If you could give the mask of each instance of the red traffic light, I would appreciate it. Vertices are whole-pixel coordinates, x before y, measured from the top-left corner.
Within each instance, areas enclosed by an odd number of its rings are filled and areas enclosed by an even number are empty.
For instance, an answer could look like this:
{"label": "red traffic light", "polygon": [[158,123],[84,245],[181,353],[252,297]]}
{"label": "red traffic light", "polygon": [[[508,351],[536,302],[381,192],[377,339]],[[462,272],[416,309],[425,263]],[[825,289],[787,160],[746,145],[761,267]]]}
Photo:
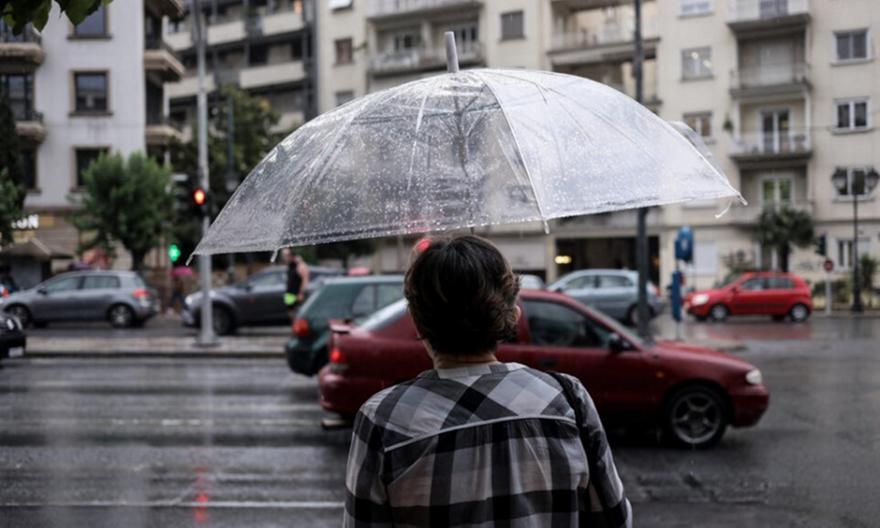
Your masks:
{"label": "red traffic light", "polygon": [[204,206],[207,200],[207,195],[206,191],[202,188],[197,188],[193,191],[192,196],[194,204],[198,206]]}

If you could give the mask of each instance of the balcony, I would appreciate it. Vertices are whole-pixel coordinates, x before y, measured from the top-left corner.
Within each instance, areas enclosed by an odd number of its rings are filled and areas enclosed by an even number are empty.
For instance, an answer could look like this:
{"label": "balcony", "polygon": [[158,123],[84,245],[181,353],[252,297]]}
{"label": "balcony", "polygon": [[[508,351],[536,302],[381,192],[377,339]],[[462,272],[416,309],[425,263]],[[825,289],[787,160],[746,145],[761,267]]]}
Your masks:
{"label": "balcony", "polygon": [[[194,75],[182,78],[180,81],[165,84],[164,89],[169,99],[177,99],[195,97],[197,93],[198,78]],[[205,80],[205,87],[208,94],[216,89],[213,75],[207,72]]]}
{"label": "balcony", "polygon": [[34,68],[43,62],[45,55],[41,43],[41,36],[30,26],[26,26],[21,35],[15,35],[10,27],[0,20],[0,69],[7,65],[23,66]]}
{"label": "balcony", "polygon": [[[445,68],[446,64],[445,49],[415,48],[410,50],[386,52],[373,57],[370,62],[370,72],[375,76],[389,76]],[[466,66],[484,63],[483,49],[481,43],[471,43],[458,48],[460,66]]]}
{"label": "balcony", "polygon": [[764,36],[771,34],[781,34],[801,30],[806,27],[810,19],[809,6],[809,0],[732,0],[729,5],[728,26],[739,36],[749,36],[753,34]]}
{"label": "balcony", "polygon": [[798,62],[769,66],[762,66],[745,68],[731,72],[731,96],[738,99],[758,99],[783,95],[798,95],[809,89],[810,65],[803,62]]}
{"label": "balcony", "polygon": [[301,82],[305,77],[305,71],[302,61],[292,61],[276,64],[271,64],[247,67],[240,70],[239,75],[239,84],[242,89],[247,89],[260,88],[270,86],[288,85]]}
{"label": "balcony", "polygon": [[183,16],[184,8],[183,0],[146,0],[145,5],[150,11],[159,16],[167,16],[175,19]]}
{"label": "balcony", "polygon": [[46,128],[43,122],[43,116],[41,112],[37,112],[32,109],[23,109],[13,106],[13,111],[16,121],[16,131],[18,136],[28,145],[38,145],[44,141],[46,134]]}
{"label": "balcony", "polygon": [[552,0],[552,5],[557,8],[566,9],[573,12],[579,11],[612,7],[632,4],[632,0]]}
{"label": "balcony", "polygon": [[761,169],[805,166],[812,154],[812,149],[810,131],[806,129],[793,129],[788,131],[775,133],[747,132],[739,135],[731,144],[729,150],[730,157],[736,162],[741,169]]}
{"label": "balcony", "polygon": [[[272,36],[298,32],[306,28],[303,14],[291,5],[285,5],[271,10],[264,7],[253,9],[248,13],[214,18],[207,24],[207,45],[214,46],[237,42],[249,37]],[[191,34],[191,23],[188,19],[179,25],[178,31],[169,31],[165,36],[165,40],[174,51],[181,51],[191,48],[194,44]]]}
{"label": "balcony", "polygon": [[145,129],[145,139],[147,147],[164,147],[170,145],[173,140],[179,141],[183,141],[183,134],[177,127],[172,124],[163,116],[148,116],[147,123]]}
{"label": "balcony", "polygon": [[[554,66],[578,65],[625,62],[632,60],[634,51],[633,24],[629,23],[609,25],[593,28],[582,28],[572,31],[553,35],[548,55]],[[656,58],[656,51],[659,38],[655,21],[651,20],[643,26],[643,47],[646,60]]]}
{"label": "balcony", "polygon": [[447,11],[448,12],[459,12],[470,9],[477,9],[483,5],[482,0],[371,0],[367,9],[367,18],[372,20],[395,18],[416,15],[424,15]]}
{"label": "balcony", "polygon": [[812,216],[814,211],[813,202],[802,201],[800,202],[794,202],[762,204],[743,206],[734,205],[729,211],[728,215],[724,217],[732,224],[739,224],[752,225],[757,224],[761,214],[766,208],[784,205],[796,210],[806,212]]}
{"label": "balcony", "polygon": [[167,82],[172,81],[179,81],[185,73],[185,69],[182,63],[178,60],[169,46],[160,37],[149,37],[145,40],[144,61],[144,67],[147,72],[152,72],[157,73],[162,80]]}

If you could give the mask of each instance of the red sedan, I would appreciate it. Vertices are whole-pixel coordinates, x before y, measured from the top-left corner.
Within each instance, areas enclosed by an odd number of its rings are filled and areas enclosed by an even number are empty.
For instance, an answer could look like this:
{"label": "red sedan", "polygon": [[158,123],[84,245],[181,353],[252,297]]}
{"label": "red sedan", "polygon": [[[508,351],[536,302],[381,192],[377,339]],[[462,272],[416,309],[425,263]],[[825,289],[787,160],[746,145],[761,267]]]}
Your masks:
{"label": "red sedan", "polygon": [[687,296],[684,303],[685,310],[699,320],[710,319],[721,322],[731,315],[769,315],[775,320],[782,320],[787,317],[796,322],[806,321],[813,309],[810,286],[800,277],[791,273],[769,272],[747,272],[722,287],[692,293]]}
{"label": "red sedan", "polygon": [[[660,425],[677,443],[704,448],[718,441],[728,425],[739,427],[754,425],[767,409],[769,398],[759,370],[744,360],[715,350],[668,341],[646,344],[612,320],[561,294],[525,289],[520,296],[522,313],[516,339],[499,346],[497,357],[503,362],[517,362],[537,369],[550,369],[574,375],[588,388],[604,421],[610,425]],[[404,300],[378,311],[357,327],[332,325],[334,332],[330,344],[330,363],[319,373],[320,404],[326,410],[350,417],[374,393],[393,384],[413,378],[432,366],[407,312]]]}

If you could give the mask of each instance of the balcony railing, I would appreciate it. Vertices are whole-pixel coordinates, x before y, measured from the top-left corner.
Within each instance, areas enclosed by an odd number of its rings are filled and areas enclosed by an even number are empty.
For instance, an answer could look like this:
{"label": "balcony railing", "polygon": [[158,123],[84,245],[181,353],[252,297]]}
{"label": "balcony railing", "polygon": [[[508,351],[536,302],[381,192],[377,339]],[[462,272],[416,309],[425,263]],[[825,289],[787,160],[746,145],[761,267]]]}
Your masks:
{"label": "balcony railing", "polygon": [[13,115],[16,121],[30,121],[42,123],[43,121],[43,116],[42,112],[39,112],[30,107],[27,107],[17,102],[11,102],[10,105]]}
{"label": "balcony railing", "polygon": [[20,35],[15,35],[12,28],[6,25],[7,24],[0,19],[0,42],[5,43],[34,43],[38,44],[42,41],[40,35],[29,25],[26,26]]}
{"label": "balcony railing", "polygon": [[802,62],[795,62],[769,66],[750,67],[731,71],[731,88],[740,90],[750,88],[796,84],[805,84],[809,81],[810,67],[808,63]]}
{"label": "balcony railing", "polygon": [[[370,68],[373,73],[389,73],[401,71],[413,71],[441,67],[446,64],[445,50],[429,48],[416,48],[407,50],[386,52],[371,58]],[[458,45],[458,51],[459,63],[464,64],[471,64],[482,61],[483,57],[482,46],[479,42]]]}
{"label": "balcony railing", "polygon": [[791,129],[793,130],[773,133],[757,132],[745,132],[733,141],[730,150],[731,156],[744,157],[789,157],[809,154],[812,150],[809,129]]}
{"label": "balcony railing", "polygon": [[767,20],[771,20],[793,15],[809,14],[809,0],[731,0],[728,18],[729,22],[745,22]]}
{"label": "balcony railing", "polygon": [[743,206],[732,206],[730,210],[729,222],[740,223],[750,224],[757,223],[764,209],[786,207],[811,214],[813,213],[813,206],[812,202],[806,201],[799,202],[795,202],[761,203],[753,205]]}
{"label": "balcony railing", "polygon": [[[634,41],[634,28],[632,23],[625,24],[612,24],[588,28],[579,28],[575,30],[554,35],[551,44],[551,49],[555,51],[564,50],[589,48],[613,44],[622,44]],[[649,20],[643,27],[643,38],[647,39],[656,38],[658,35],[655,21]]]}
{"label": "balcony railing", "polygon": [[419,11],[439,9],[447,7],[467,5],[477,5],[483,3],[478,0],[369,0],[367,11],[367,16],[372,18],[419,12]]}

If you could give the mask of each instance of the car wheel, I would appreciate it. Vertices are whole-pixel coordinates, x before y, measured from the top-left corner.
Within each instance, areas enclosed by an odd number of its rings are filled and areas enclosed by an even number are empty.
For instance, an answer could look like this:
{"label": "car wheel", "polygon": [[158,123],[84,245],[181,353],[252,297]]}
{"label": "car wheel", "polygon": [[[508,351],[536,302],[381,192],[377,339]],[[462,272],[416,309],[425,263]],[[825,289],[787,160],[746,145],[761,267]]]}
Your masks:
{"label": "car wheel", "polygon": [[664,427],[667,434],[674,443],[688,448],[705,448],[710,447],[718,442],[725,432],[728,420],[725,411],[724,403],[718,392],[708,387],[695,386],[682,389],[671,398],[667,406]]}
{"label": "car wheel", "polygon": [[19,304],[15,304],[6,308],[6,312],[14,316],[18,319],[24,329],[27,327],[33,322],[31,314],[28,308],[24,306]]}
{"label": "car wheel", "polygon": [[721,304],[715,304],[710,310],[710,316],[713,321],[720,322],[725,320],[729,315],[729,309],[725,305]]}
{"label": "car wheel", "polygon": [[789,312],[789,316],[793,322],[802,322],[807,320],[810,314],[809,308],[805,305],[799,303],[792,307]]}
{"label": "car wheel", "polygon": [[228,309],[218,305],[214,305],[212,315],[214,332],[218,335],[227,335],[233,333],[235,329],[234,321],[233,321],[232,316]]}
{"label": "car wheel", "polygon": [[108,311],[108,319],[111,325],[115,328],[127,328],[133,326],[135,319],[135,314],[131,308],[123,304],[117,304],[110,307]]}
{"label": "car wheel", "polygon": [[[637,304],[630,307],[627,313],[626,322],[629,326],[636,327],[638,324],[638,306]],[[649,305],[648,310],[649,320],[654,318],[655,315],[653,310]]]}

